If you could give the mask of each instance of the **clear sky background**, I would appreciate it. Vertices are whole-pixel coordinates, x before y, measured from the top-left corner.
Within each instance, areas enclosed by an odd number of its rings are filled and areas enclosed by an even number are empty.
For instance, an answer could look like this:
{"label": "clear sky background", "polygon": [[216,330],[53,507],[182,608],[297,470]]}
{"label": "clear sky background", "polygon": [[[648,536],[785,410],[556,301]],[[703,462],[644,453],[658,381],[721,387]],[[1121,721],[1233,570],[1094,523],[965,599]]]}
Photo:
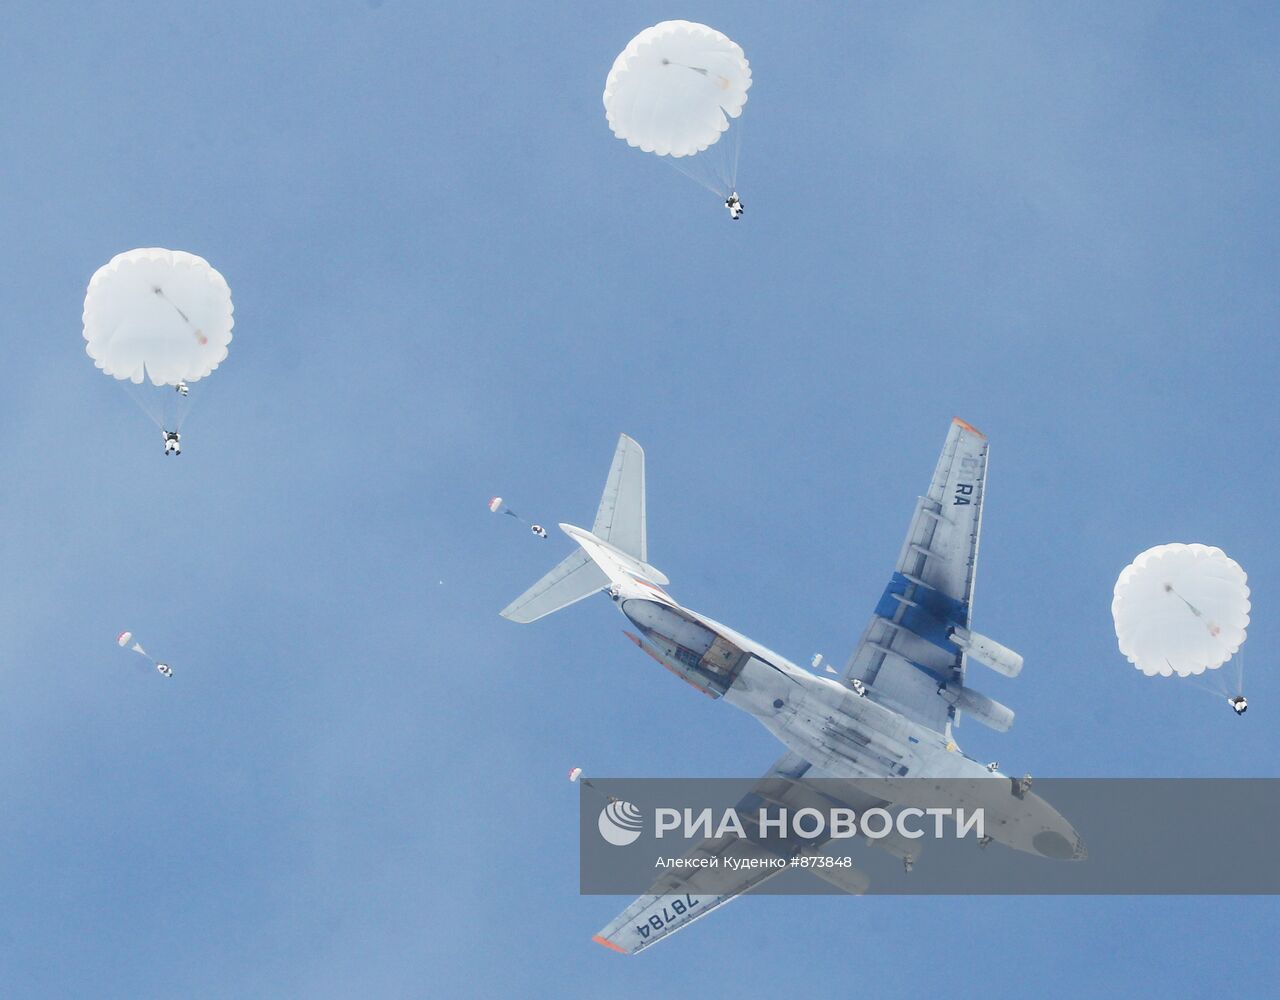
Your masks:
{"label": "clear sky background", "polygon": [[[577,793],[565,771],[622,776],[754,776],[780,749],[756,722],[681,685],[622,639],[622,620],[603,598],[529,627],[503,622],[496,612],[569,550],[485,509],[493,492],[535,521],[590,523],[618,432],[634,435],[648,451],[650,555],[679,598],[802,663],[818,650],[843,663],[882,590],[953,414],[985,430],[993,449],[974,625],[1027,656],[1016,682],[982,671],[975,683],[1019,712],[1008,736],[965,723],[956,735],[970,754],[1043,776],[1276,776],[1280,563],[1276,550],[1278,169],[1277,14],[1273,4],[783,4],[70,3],[13,1],[4,6],[0,122],[4,391],[0,396],[3,689],[0,693],[0,994],[17,997],[500,996],[1201,996],[1221,987],[1253,997],[1274,989],[1280,908],[1271,898],[745,899],[635,960],[589,943],[628,900],[577,896]],[[156,429],[84,353],[79,314],[88,277],[116,252],[153,244],[201,253],[227,276],[236,302],[235,341],[185,426],[182,458],[165,459]],[[610,136],[599,99],[612,58],[638,30],[670,16],[709,22],[743,44],[753,68],[739,181],[748,216],[737,224],[703,188]],[[1109,611],[1114,576],[1143,548],[1170,540],[1217,543],[1247,568],[1253,593],[1244,720],[1194,686],[1140,676],[1116,651]],[[165,682],[111,641],[125,627],[176,669]]]}

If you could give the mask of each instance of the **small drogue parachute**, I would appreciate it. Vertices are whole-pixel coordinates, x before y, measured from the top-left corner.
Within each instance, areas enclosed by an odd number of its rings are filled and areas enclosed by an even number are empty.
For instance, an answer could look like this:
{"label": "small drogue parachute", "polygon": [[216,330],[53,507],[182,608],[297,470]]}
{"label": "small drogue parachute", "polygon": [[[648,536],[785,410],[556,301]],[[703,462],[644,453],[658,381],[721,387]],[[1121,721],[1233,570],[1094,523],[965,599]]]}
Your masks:
{"label": "small drogue parachute", "polygon": [[[570,783],[579,783],[583,786],[594,791],[596,790],[591,780],[583,775],[583,769],[576,766],[570,769],[568,776]],[[610,801],[614,801],[611,797],[607,797]]]}
{"label": "small drogue parachute", "polygon": [[509,507],[505,505],[503,498],[499,496],[493,496],[488,503],[488,509],[493,513],[500,513],[520,521],[523,523],[524,519],[516,512]]}
{"label": "small drogue parachute", "polygon": [[[1115,584],[1112,611],[1120,650],[1136,668],[1150,676],[1193,676],[1216,670],[1238,653],[1245,640],[1251,607],[1246,575],[1242,567],[1218,548],[1201,544],[1170,543],[1147,549],[1123,570]],[[1241,680],[1238,675],[1232,693],[1240,695]],[[1230,686],[1228,678],[1219,678],[1219,687]]]}
{"label": "small drogue parachute", "polygon": [[[735,192],[741,125],[731,127],[731,121],[741,116],[753,78],[742,48],[720,32],[704,24],[674,19],[650,27],[636,35],[616,58],[606,80],[603,98],[607,121],[614,135],[643,151],[667,158],[686,174],[726,199]],[[725,132],[732,132],[731,141],[723,141]]]}
{"label": "small drogue parachute", "polygon": [[157,660],[151,656],[139,642],[134,641],[134,636],[132,632],[127,630],[119,633],[116,638],[117,645],[122,648],[127,648],[145,659],[154,666],[161,675],[167,678],[173,675],[171,667],[166,663]]}
{"label": "small drogue parachute", "polygon": [[190,386],[211,374],[226,359],[234,320],[230,290],[223,276],[204,259],[191,253],[160,248],[143,248],[121,253],[95,272],[89,283],[83,308],[83,332],[87,353],[104,373],[125,384],[144,411],[163,430],[178,431],[190,405]]}

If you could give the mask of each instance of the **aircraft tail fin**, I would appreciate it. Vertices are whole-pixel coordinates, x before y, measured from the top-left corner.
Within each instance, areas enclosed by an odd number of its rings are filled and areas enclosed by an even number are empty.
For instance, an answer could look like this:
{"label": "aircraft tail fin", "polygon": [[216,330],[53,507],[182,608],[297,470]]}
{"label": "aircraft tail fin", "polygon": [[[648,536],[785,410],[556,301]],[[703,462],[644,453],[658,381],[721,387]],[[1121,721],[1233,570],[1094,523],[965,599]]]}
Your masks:
{"label": "aircraft tail fin", "polygon": [[647,562],[646,502],[645,489],[645,455],[639,444],[624,433],[619,439],[609,474],[591,533],[621,551],[643,562]]}
{"label": "aircraft tail fin", "polygon": [[[644,451],[632,438],[622,434],[619,440],[591,534],[642,564],[647,563]],[[581,600],[609,586],[610,577],[585,550],[579,549],[566,558],[501,612],[502,617],[521,623],[532,622]]]}

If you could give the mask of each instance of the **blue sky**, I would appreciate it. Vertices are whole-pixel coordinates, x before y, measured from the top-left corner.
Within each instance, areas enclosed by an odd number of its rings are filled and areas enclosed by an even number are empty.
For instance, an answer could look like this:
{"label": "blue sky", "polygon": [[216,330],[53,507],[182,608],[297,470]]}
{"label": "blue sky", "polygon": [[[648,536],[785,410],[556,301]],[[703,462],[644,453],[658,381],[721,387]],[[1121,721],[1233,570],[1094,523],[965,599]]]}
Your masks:
{"label": "blue sky", "polygon": [[[963,748],[1013,769],[1060,776],[1276,776],[1276,495],[1277,11],[1264,3],[1192,10],[1181,4],[777,5],[291,3],[211,5],[11,2],[0,63],[6,384],[0,403],[2,607],[0,992],[8,996],[599,996],[815,994],[852,989],[883,995],[1204,995],[1228,979],[1239,996],[1262,996],[1276,977],[1277,903],[1267,899],[746,899],[634,961],[588,942],[626,901],[577,896],[576,792],[563,778],[571,764],[598,775],[745,776],[764,770],[778,748],[754,721],[691,693],[622,639],[621,620],[603,600],[524,628],[495,613],[569,549],[485,510],[495,491],[532,519],[589,523],[618,431],[634,435],[648,452],[650,553],[681,599],[803,663],[815,651],[843,661],[880,593],[953,414],[984,429],[993,449],[974,625],[1027,655],[1018,681],[983,677],[986,690],[1019,711],[1008,736],[962,726]],[[184,456],[165,460],[156,430],[84,354],[79,315],[87,278],[117,251],[156,244],[199,252],[225,273],[236,299],[235,341],[184,429]],[[754,69],[739,178],[748,218],[734,225],[707,191],[609,135],[599,98],[612,57],[641,28],[670,16],[709,22],[743,44]],[[1254,595],[1244,720],[1198,690],[1139,675],[1116,652],[1108,608],[1115,574],[1142,548],[1170,540],[1217,543],[1246,566]],[[139,672],[111,639],[127,627],[175,666],[173,682]]]}

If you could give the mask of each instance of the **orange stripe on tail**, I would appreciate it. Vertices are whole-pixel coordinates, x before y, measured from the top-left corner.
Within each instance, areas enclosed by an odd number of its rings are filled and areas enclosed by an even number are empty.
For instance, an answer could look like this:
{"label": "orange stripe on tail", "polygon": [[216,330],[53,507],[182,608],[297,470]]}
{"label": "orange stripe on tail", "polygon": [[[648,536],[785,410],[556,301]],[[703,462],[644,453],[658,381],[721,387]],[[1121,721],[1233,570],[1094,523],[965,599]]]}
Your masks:
{"label": "orange stripe on tail", "polygon": [[600,944],[621,954],[626,954],[625,949],[599,935],[595,935],[592,939],[593,942]]}

